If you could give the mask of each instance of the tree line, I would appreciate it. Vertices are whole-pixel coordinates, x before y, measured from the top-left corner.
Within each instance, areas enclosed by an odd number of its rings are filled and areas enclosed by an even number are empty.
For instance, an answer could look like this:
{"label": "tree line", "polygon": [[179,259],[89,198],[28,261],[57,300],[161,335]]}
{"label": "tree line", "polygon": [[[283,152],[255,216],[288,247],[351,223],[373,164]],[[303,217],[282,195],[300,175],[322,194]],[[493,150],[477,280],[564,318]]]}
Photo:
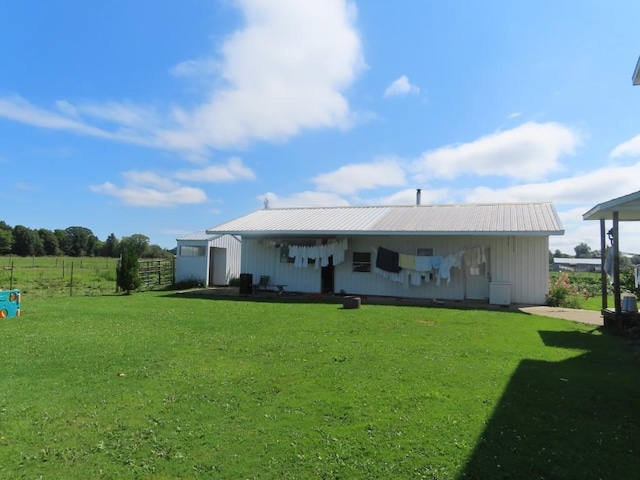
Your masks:
{"label": "tree line", "polygon": [[148,237],[141,234],[135,234],[119,239],[112,233],[102,242],[89,228],[78,226],[71,226],[64,229],[51,230],[42,228],[38,229],[32,229],[22,225],[11,226],[0,220],[0,255],[35,256],[69,256],[73,257],[96,256],[118,258],[129,246],[141,258],[164,258],[171,257],[172,253],[157,245],[151,245]]}

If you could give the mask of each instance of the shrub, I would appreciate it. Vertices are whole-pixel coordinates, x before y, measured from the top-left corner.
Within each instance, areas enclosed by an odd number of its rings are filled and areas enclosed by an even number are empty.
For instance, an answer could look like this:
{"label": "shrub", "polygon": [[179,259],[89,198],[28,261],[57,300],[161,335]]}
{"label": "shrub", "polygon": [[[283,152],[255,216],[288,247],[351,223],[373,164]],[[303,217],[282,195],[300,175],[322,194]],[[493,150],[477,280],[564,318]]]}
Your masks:
{"label": "shrub", "polygon": [[557,306],[567,308],[579,308],[582,302],[582,298],[588,299],[592,294],[585,288],[580,288],[575,284],[572,283],[568,274],[563,272],[559,274],[557,278],[550,281],[550,288],[546,298],[547,304],[551,306]]}
{"label": "shrub", "polygon": [[123,251],[119,267],[117,271],[117,282],[119,287],[128,294],[140,287],[141,283],[139,272],[139,268],[138,255],[136,251],[133,247],[127,246]]}

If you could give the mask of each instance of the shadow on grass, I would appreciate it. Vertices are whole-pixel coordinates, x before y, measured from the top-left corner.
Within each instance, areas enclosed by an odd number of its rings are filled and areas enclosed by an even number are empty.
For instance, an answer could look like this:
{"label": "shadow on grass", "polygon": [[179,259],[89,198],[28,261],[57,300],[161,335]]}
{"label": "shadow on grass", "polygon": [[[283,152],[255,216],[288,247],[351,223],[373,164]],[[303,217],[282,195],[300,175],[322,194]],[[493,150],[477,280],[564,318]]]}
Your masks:
{"label": "shadow on grass", "polygon": [[540,335],[546,346],[576,350],[575,357],[557,362],[523,360],[517,368],[459,477],[461,479],[581,479],[594,478],[605,479],[638,478],[640,463],[640,384],[637,380],[639,370],[638,363],[620,344],[621,340],[608,334],[599,335],[595,329],[590,332],[557,332],[541,331]]}
{"label": "shadow on grass", "polygon": [[389,305],[393,306],[442,308],[458,310],[486,310],[524,314],[517,306],[507,307],[492,305],[485,301],[474,301],[442,300],[364,295],[350,294],[320,294],[289,292],[279,296],[276,292],[261,292],[253,294],[238,294],[237,290],[220,292],[215,290],[203,289],[204,290],[168,291],[163,297],[168,298],[195,298],[203,300],[223,300],[228,301],[280,303],[285,304],[293,303],[310,304],[334,304],[342,310],[345,298],[355,296],[360,297],[362,306],[371,305]]}

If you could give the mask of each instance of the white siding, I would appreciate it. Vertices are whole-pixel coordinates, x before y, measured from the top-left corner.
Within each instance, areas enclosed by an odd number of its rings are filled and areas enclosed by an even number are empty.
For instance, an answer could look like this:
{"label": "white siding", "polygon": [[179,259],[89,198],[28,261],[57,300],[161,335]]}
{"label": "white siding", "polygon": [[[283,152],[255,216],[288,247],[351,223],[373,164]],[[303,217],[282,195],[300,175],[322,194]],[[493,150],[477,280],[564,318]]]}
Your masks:
{"label": "white siding", "polygon": [[[176,282],[181,282],[194,280],[199,281],[206,285],[207,281],[208,263],[208,241],[200,241],[194,240],[184,241],[178,240],[178,249],[176,259]],[[202,247],[204,252],[204,256],[185,256],[181,255],[181,246],[193,246]]]}
{"label": "white siding", "polygon": [[[227,285],[232,278],[236,278],[240,276],[241,242],[232,235],[223,235],[207,240],[178,240],[178,254],[176,258],[176,282],[195,280],[199,281],[206,285],[214,284]],[[206,255],[199,257],[180,256],[180,246],[203,246]],[[212,246],[216,248],[214,252],[218,260],[210,258]],[[221,261],[220,255],[224,255],[224,261]],[[217,249],[225,249],[223,253]],[[211,266],[215,271],[210,272]]]}
{"label": "white siding", "polygon": [[287,285],[286,290],[298,292],[319,293],[321,288],[320,266],[316,269],[314,265],[304,268],[298,268],[292,264],[280,262],[280,250],[266,242],[250,239],[243,239],[241,269],[243,273],[251,273],[253,277],[253,283],[257,283],[261,275],[269,275],[269,284],[280,284]]}
{"label": "white siding", "polygon": [[[438,286],[435,279],[426,284],[407,287],[384,278],[373,271],[369,273],[352,272],[352,252],[372,252],[372,268],[376,259],[371,249],[380,246],[402,253],[415,255],[418,248],[433,248],[433,255],[445,255],[475,247],[489,247],[491,281],[511,282],[511,302],[519,304],[544,304],[548,286],[548,236],[363,236],[349,238],[349,248],[345,257],[345,262],[335,267],[335,292],[343,291],[350,294],[392,296],[411,298],[461,300],[465,299],[465,268],[455,268],[451,270],[451,282],[444,281]],[[278,249],[266,242],[246,238],[243,242],[242,263],[242,273],[252,273],[255,284],[261,275],[269,275],[271,284],[286,284],[289,291],[316,293],[321,292],[321,269],[311,265],[306,268],[296,268],[293,264],[281,263]]]}

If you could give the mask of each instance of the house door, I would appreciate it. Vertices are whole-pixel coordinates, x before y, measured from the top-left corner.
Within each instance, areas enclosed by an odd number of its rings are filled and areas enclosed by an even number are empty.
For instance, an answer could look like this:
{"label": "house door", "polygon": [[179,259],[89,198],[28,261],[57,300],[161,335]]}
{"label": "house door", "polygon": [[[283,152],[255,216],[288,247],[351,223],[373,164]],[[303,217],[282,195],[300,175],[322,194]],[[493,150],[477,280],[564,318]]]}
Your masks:
{"label": "house door", "polygon": [[469,258],[471,255],[465,255],[465,281],[466,293],[465,298],[471,300],[489,300],[490,268],[490,248],[484,248],[484,254],[479,258]]}
{"label": "house door", "polygon": [[210,247],[209,256],[209,268],[208,283],[210,286],[217,285],[227,285],[226,270],[226,249],[224,248]]}
{"label": "house door", "polygon": [[321,293],[334,293],[334,271],[333,258],[331,255],[328,260],[328,265],[321,268]]}

